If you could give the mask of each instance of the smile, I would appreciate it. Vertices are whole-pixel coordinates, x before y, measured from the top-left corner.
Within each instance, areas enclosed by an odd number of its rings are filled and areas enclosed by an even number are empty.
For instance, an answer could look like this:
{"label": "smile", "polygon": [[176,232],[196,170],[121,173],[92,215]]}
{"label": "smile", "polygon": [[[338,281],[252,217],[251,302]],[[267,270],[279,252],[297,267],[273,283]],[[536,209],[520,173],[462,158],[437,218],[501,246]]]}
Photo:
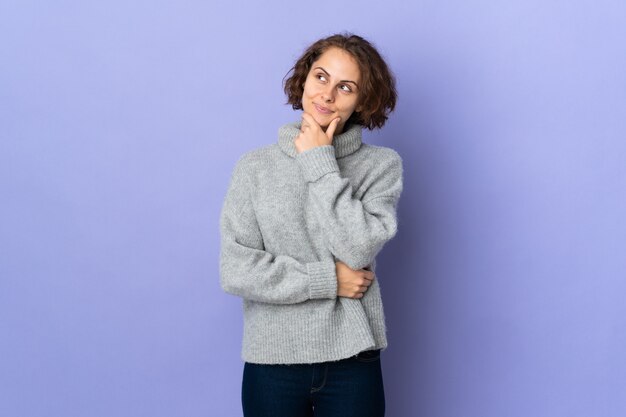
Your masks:
{"label": "smile", "polygon": [[322,107],[314,103],[314,107],[318,110],[317,111],[323,114],[331,114],[334,112],[328,109],[323,107]]}

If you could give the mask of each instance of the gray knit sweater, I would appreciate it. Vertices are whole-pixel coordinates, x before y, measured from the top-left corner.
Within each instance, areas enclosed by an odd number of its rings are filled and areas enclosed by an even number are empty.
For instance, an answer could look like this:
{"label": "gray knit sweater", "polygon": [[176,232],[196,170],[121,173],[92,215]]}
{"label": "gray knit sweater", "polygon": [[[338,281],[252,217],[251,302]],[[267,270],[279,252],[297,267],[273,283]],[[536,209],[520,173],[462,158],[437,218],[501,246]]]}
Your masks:
{"label": "gray knit sweater", "polygon": [[[343,359],[364,350],[385,349],[387,345],[385,320],[379,283],[375,271],[375,256],[397,232],[396,208],[403,186],[403,170],[401,156],[391,148],[362,143],[362,125],[351,125],[334,137],[332,145],[319,146],[297,154],[293,141],[299,132],[301,122],[293,122],[279,128],[278,142],[244,153],[235,165],[221,213],[220,283],[224,291],[243,298],[244,329],[241,356],[244,361],[265,364],[313,363]],[[337,296],[336,259],[355,269],[370,268],[375,274],[375,279],[361,299]]]}

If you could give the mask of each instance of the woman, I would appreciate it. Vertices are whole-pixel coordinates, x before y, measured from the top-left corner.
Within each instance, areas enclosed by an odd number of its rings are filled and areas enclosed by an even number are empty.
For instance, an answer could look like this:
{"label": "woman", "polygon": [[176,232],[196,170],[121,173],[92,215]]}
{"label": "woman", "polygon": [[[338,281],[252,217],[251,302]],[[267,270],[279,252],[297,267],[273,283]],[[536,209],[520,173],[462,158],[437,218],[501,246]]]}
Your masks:
{"label": "woman", "polygon": [[242,297],[244,313],[242,405],[245,417],[276,416],[292,417],[307,416],[384,416],[385,401],[379,352],[387,347],[385,321],[379,286],[375,274],[375,256],[397,232],[396,208],[402,189],[402,161],[397,152],[389,148],[362,143],[362,129],[382,128],[396,101],[395,80],[383,59],[371,44],[357,35],[331,35],[312,44],[297,61],[283,86],[290,105],[302,111],[302,120],[281,126],[275,143],[245,153],[236,163],[221,214],[220,224],[222,236],[220,266],[221,285],[226,292]]}

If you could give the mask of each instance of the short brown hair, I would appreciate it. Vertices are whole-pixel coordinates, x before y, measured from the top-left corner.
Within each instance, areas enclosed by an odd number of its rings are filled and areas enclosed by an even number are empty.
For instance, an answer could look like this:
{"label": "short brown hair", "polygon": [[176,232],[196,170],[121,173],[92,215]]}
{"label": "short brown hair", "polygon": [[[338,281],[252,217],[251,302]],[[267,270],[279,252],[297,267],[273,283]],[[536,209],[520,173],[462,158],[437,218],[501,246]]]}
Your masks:
{"label": "short brown hair", "polygon": [[388,117],[388,114],[394,110],[397,98],[394,76],[381,56],[371,43],[359,36],[349,33],[344,34],[335,34],[317,41],[310,45],[289,71],[286,76],[293,71],[292,75],[284,81],[284,90],[287,97],[287,104],[291,104],[293,109],[302,109],[303,86],[313,63],[330,47],[337,47],[349,53],[357,61],[361,74],[361,83],[357,106],[362,107],[360,112],[354,112],[345,124],[358,123],[370,130],[383,127]]}

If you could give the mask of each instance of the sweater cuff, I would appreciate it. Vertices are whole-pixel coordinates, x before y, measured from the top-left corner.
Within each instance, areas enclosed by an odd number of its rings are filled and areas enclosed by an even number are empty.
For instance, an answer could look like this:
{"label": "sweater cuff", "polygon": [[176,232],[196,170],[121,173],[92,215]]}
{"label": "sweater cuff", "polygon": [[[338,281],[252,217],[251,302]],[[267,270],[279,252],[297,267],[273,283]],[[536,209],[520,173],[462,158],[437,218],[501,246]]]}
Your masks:
{"label": "sweater cuff", "polygon": [[306,264],[309,277],[309,283],[310,299],[332,299],[337,297],[337,286],[336,267],[334,261],[322,261],[320,262],[314,262]]}
{"label": "sweater cuff", "polygon": [[304,177],[307,182],[314,182],[326,174],[333,172],[340,172],[335,153],[335,147],[332,145],[324,145],[309,149],[296,155],[295,159],[300,164]]}

